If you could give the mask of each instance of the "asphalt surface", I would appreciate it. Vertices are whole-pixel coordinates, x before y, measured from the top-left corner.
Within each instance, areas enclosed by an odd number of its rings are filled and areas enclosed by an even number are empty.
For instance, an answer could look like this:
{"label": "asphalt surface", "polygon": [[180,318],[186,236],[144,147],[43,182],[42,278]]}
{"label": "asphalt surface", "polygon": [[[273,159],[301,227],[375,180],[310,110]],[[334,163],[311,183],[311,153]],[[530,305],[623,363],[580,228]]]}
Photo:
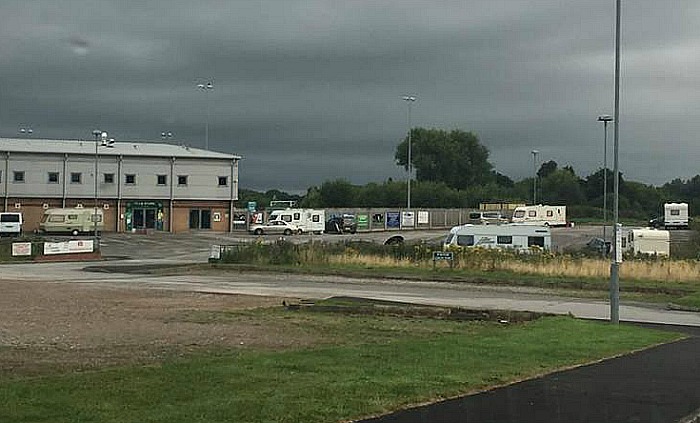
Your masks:
{"label": "asphalt surface", "polygon": [[363,420],[363,423],[409,423],[430,422],[453,423],[480,422],[518,423],[593,422],[633,422],[664,423],[676,422],[697,412],[700,408],[700,328],[663,327],[664,330],[677,330],[691,334],[689,338],[629,355],[527,381],[465,397],[405,410],[378,418]]}

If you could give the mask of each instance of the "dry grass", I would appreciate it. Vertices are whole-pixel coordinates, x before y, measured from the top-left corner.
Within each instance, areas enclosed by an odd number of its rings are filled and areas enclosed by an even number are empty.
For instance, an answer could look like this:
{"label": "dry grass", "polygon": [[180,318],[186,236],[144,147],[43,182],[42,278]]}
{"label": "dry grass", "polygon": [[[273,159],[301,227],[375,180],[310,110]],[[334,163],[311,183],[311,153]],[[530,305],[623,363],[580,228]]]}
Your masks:
{"label": "dry grass", "polygon": [[[524,274],[555,277],[592,278],[607,278],[610,274],[610,262],[606,260],[587,258],[574,258],[566,256],[559,256],[548,260],[534,261],[524,261],[513,259],[485,259],[471,260],[464,258],[456,263],[455,268],[460,269],[470,269],[484,271],[505,271]],[[621,277],[628,279],[667,282],[700,282],[700,263],[691,261],[676,261],[672,260],[644,261],[631,260],[624,262],[620,269]],[[393,257],[382,257],[362,254],[357,252],[352,252],[344,254],[327,257],[329,264],[348,265],[360,265],[372,267],[410,267],[427,268],[432,267],[432,261],[425,261],[417,262],[406,259],[397,259]]]}

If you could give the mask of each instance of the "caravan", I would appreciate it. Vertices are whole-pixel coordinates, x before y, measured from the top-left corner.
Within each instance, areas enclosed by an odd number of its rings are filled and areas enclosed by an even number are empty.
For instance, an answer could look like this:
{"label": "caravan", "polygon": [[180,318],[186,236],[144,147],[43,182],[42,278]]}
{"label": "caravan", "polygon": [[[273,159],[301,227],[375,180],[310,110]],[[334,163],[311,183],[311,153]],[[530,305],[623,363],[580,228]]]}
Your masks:
{"label": "caravan", "polygon": [[540,225],[551,226],[567,226],[566,211],[566,206],[533,205],[531,206],[521,206],[516,208],[513,215],[512,220],[513,223],[520,223]]}
{"label": "caravan", "polygon": [[662,256],[670,256],[670,233],[666,230],[662,230],[645,228],[643,229],[630,229],[623,232],[622,237],[622,250],[630,253],[634,255],[643,254]]}
{"label": "caravan", "polygon": [[311,233],[322,234],[325,229],[325,210],[309,209],[286,209],[282,210],[275,210],[270,213],[268,221],[282,220],[288,223],[292,223],[298,227],[301,233]]}
{"label": "caravan", "polygon": [[[81,233],[93,233],[96,229],[99,234],[104,228],[104,221],[102,209],[88,208],[55,208],[45,210],[44,214],[40,223],[40,232],[47,233],[68,233],[75,236]],[[95,216],[98,220],[95,224]]]}
{"label": "caravan", "polygon": [[528,252],[535,248],[551,250],[551,233],[549,228],[542,226],[515,224],[491,225],[475,225],[467,224],[460,226],[453,227],[443,243],[443,248],[456,247],[472,247],[493,248],[512,249],[521,252]]}

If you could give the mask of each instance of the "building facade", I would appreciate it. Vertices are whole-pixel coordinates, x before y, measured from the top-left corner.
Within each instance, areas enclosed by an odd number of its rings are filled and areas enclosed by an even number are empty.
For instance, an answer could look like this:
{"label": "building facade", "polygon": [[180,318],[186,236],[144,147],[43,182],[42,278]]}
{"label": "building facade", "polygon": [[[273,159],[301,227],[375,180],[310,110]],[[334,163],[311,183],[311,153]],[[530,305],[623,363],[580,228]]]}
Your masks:
{"label": "building facade", "polygon": [[179,232],[194,230],[231,231],[233,227],[234,203],[238,198],[238,168],[240,156],[163,143],[117,142],[111,145],[95,140],[61,140],[0,138],[0,193],[3,211],[22,211],[25,220],[24,231],[37,230],[45,209],[61,207],[102,208],[105,221],[105,231],[115,232],[168,231]]}

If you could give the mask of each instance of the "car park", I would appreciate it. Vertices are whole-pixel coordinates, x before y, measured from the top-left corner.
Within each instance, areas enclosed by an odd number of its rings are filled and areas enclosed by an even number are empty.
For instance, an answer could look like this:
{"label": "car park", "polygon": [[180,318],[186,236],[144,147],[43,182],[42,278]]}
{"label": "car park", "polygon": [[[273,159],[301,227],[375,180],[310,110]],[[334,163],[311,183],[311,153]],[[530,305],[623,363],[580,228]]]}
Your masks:
{"label": "car park", "polygon": [[271,234],[279,234],[286,235],[299,234],[303,231],[296,225],[282,220],[274,220],[268,222],[264,224],[254,224],[249,227],[249,232],[256,235]]}

